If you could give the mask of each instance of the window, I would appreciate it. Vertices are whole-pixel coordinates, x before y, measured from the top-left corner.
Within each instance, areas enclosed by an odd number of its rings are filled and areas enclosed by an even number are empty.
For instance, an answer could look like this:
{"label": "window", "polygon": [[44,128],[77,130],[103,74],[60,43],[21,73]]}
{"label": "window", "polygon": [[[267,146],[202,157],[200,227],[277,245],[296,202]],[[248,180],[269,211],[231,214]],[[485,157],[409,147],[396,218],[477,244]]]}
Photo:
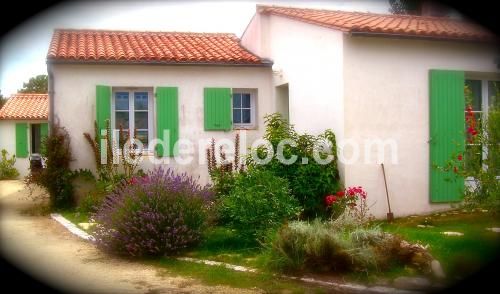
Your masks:
{"label": "window", "polygon": [[[491,81],[479,79],[469,79],[464,82],[467,88],[465,95],[466,105],[472,107],[472,112],[476,121],[476,127],[477,131],[481,132],[482,126],[482,122],[486,117],[489,107],[498,102],[500,90],[500,81]],[[469,140],[471,135],[467,131],[467,129],[465,130],[466,136],[465,164],[466,169],[478,169],[483,168],[482,162],[487,153],[486,147],[479,144],[471,144]]]}
{"label": "window", "polygon": [[254,128],[256,124],[255,123],[255,110],[256,112],[255,102],[256,90],[243,90],[233,89],[232,102],[233,124],[235,128]]}
{"label": "window", "polygon": [[136,136],[137,139],[141,141],[146,150],[150,140],[152,140],[152,124],[153,120],[152,113],[152,91],[141,89],[135,90],[115,90],[113,97],[113,121],[114,129],[119,131],[120,127],[125,131],[129,131],[131,137]]}

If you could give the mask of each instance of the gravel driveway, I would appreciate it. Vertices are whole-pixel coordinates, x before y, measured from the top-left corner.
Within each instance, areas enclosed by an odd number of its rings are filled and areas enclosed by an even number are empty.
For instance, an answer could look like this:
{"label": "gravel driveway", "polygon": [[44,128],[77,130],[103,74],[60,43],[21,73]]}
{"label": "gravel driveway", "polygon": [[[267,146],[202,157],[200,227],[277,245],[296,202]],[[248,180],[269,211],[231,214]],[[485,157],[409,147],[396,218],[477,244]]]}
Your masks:
{"label": "gravel driveway", "polygon": [[195,280],[183,277],[175,277],[161,269],[139,263],[111,257],[99,251],[91,244],[80,239],[73,235],[48,216],[29,216],[20,212],[33,205],[33,202],[25,198],[27,193],[21,181],[0,181],[0,251],[2,256],[25,272],[61,291],[75,293],[254,293],[250,290],[236,289],[223,286],[206,286]]}

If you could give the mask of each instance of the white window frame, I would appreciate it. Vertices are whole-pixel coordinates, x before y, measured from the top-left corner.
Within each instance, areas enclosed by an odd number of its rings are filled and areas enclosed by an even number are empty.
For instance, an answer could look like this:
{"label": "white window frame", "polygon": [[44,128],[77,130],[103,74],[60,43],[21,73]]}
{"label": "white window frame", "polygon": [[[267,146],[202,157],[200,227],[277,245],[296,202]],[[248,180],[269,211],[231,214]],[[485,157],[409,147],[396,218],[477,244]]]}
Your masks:
{"label": "white window frame", "polygon": [[[475,113],[481,112],[481,120],[483,123],[487,120],[487,116],[489,111],[489,91],[488,82],[493,81],[500,82],[500,79],[492,77],[491,78],[487,77],[472,75],[466,75],[465,80],[477,80],[481,82],[481,111],[471,111]],[[466,177],[465,181],[467,185],[471,186],[475,184],[475,179],[472,177]],[[486,160],[487,154],[488,153],[487,146],[483,146],[482,151],[482,161]],[[487,168],[483,162],[482,168],[485,169]],[[500,175],[496,177],[500,180]],[[466,143],[466,145],[472,145],[467,143]]]}
{"label": "white window frame", "polygon": [[[233,129],[257,129],[257,124],[256,120],[257,116],[256,114],[257,110],[257,96],[258,92],[257,89],[245,88],[233,88],[231,95],[231,115],[233,123]],[[250,123],[234,123],[233,110],[234,110],[233,103],[233,94],[250,94]]]}
{"label": "white window frame", "polygon": [[[112,105],[111,124],[113,128],[114,133],[118,133],[119,129],[115,127],[116,119],[115,117],[116,111],[115,97],[117,92],[129,92],[129,125],[130,135],[133,136],[134,135],[135,123],[134,92],[148,92],[148,142],[151,142],[154,138],[154,118],[155,114],[154,103],[154,93],[152,87],[113,87],[112,92]],[[148,146],[144,146],[143,153],[148,153],[153,150]]]}

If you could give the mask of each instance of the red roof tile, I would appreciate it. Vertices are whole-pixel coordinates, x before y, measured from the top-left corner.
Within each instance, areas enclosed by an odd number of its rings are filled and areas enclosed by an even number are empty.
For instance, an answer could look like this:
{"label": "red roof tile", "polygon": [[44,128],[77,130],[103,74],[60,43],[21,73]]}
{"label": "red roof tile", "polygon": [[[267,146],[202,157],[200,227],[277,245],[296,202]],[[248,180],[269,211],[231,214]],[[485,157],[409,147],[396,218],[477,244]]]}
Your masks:
{"label": "red roof tile", "polygon": [[49,103],[48,98],[48,94],[31,94],[20,93],[13,95],[9,98],[4,106],[0,110],[0,120],[48,120]]}
{"label": "red roof tile", "polygon": [[216,33],[190,33],[168,32],[143,32],[121,31],[87,30],[67,30],[59,29],[54,32],[47,56],[48,61],[110,62],[127,63],[180,63],[221,64],[244,64],[255,65],[267,63],[241,46],[240,41],[234,34]]}
{"label": "red roof tile", "polygon": [[355,12],[298,8],[257,5],[257,12],[265,14],[271,14],[290,18],[313,24],[336,29],[346,32],[374,34],[401,35],[410,37],[476,41],[498,41],[497,37],[493,34],[485,29],[472,23],[460,20],[441,17],[433,17],[406,15],[395,15]]}

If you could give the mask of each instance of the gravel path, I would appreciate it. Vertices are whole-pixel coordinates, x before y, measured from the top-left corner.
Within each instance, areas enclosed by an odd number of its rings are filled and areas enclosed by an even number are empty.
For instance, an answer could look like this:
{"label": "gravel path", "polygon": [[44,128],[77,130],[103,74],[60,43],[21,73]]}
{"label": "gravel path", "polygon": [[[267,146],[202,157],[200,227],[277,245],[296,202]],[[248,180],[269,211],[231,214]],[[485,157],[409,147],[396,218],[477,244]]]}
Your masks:
{"label": "gravel path", "polygon": [[78,293],[255,293],[251,290],[237,289],[224,286],[207,286],[194,279],[173,276],[164,270],[151,266],[112,257],[99,251],[91,244],[80,239],[72,234],[48,216],[29,216],[20,212],[33,205],[32,201],[25,199],[27,193],[21,181],[0,181],[0,251],[2,256],[25,272],[48,284],[65,292]]}

